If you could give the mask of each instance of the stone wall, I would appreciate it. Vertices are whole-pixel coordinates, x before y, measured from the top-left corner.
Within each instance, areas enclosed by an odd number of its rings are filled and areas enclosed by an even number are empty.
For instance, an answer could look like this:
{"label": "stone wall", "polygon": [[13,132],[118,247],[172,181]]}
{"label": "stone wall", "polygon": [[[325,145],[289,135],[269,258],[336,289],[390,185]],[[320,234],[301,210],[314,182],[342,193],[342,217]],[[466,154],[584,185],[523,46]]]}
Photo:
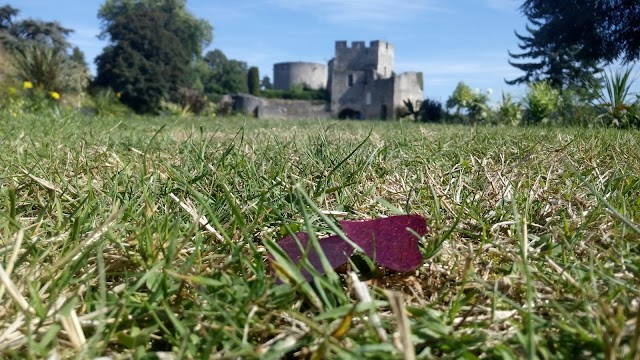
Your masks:
{"label": "stone wall", "polygon": [[281,119],[327,119],[331,118],[331,113],[324,102],[317,103],[319,102],[300,100],[269,99],[265,105],[259,108],[257,116],[258,118]]}
{"label": "stone wall", "polygon": [[395,107],[404,107],[404,100],[410,100],[415,105],[424,100],[423,87],[423,75],[419,72],[406,72],[395,76],[394,87],[394,101]]}
{"label": "stone wall", "polygon": [[287,62],[283,63],[274,64],[274,88],[281,90],[289,90],[295,86],[301,84],[310,89],[316,90],[325,89],[327,88],[328,75],[328,66],[324,64],[304,62]]}
{"label": "stone wall", "polygon": [[391,76],[394,64],[394,49],[392,44],[381,41],[371,41],[368,47],[363,41],[354,41],[349,47],[346,41],[337,41],[335,45],[335,58],[333,66],[333,71],[341,72],[353,70],[374,70],[380,78],[387,78]]}
{"label": "stone wall", "polygon": [[231,96],[232,105],[233,111],[259,118],[280,119],[326,119],[331,118],[331,113],[328,108],[328,105],[322,102],[300,100],[266,99],[257,97],[247,94],[237,94]]}

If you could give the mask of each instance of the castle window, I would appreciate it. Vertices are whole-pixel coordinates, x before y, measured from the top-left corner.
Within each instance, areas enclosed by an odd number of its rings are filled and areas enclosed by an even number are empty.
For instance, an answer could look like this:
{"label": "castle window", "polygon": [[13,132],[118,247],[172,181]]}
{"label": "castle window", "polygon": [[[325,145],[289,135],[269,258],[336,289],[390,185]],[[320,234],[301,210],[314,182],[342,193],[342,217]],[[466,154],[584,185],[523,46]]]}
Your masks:
{"label": "castle window", "polygon": [[353,74],[349,74],[348,77],[348,86],[353,86],[354,81]]}
{"label": "castle window", "polygon": [[366,93],[366,97],[365,99],[366,105],[371,105],[372,101],[372,97],[370,92],[368,92]]}

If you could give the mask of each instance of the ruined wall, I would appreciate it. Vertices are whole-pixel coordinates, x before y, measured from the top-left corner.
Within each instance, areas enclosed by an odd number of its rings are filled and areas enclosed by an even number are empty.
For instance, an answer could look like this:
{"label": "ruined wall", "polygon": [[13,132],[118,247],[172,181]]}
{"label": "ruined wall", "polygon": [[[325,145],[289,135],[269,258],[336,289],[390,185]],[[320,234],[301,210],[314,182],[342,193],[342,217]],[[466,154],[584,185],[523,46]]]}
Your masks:
{"label": "ruined wall", "polygon": [[278,63],[274,65],[274,88],[281,90],[290,90],[294,85],[302,84],[311,89],[318,90],[327,88],[328,74],[328,66],[324,64],[305,62],[285,62],[283,63]]}
{"label": "ruined wall", "polygon": [[422,102],[424,99],[423,84],[423,75],[419,72],[407,72],[395,76],[394,85],[394,108],[403,107],[405,100],[410,100],[414,105],[418,102]]}
{"label": "ruined wall", "polygon": [[282,119],[326,119],[331,118],[331,114],[326,103],[322,102],[300,100],[266,99],[247,94],[236,94],[229,97],[232,102],[232,109],[236,112],[259,118]]}
{"label": "ruined wall", "polygon": [[299,100],[291,100],[269,99],[266,104],[258,108],[257,118],[282,119],[327,119],[331,118],[331,114],[326,104],[322,102],[320,103],[311,101]]}

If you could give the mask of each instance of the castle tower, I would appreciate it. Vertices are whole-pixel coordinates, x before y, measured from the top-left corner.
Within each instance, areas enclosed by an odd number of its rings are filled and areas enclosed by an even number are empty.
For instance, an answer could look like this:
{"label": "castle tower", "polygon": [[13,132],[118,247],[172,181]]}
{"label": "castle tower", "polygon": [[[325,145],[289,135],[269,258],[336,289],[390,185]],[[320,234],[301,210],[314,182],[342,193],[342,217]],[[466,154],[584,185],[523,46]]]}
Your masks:
{"label": "castle tower", "polygon": [[392,118],[394,102],[393,79],[394,49],[392,44],[381,41],[371,41],[368,47],[363,41],[355,41],[349,47],[346,41],[337,41],[335,45],[335,57],[332,63],[330,76],[331,96],[331,109],[334,116],[343,117],[368,118]]}
{"label": "castle tower", "polygon": [[393,45],[387,42],[379,41],[371,41],[369,47],[362,41],[354,41],[350,48],[346,41],[337,41],[335,45],[335,51],[334,70],[339,72],[342,71],[375,71],[377,78],[389,78],[392,73],[394,65],[394,50]]}

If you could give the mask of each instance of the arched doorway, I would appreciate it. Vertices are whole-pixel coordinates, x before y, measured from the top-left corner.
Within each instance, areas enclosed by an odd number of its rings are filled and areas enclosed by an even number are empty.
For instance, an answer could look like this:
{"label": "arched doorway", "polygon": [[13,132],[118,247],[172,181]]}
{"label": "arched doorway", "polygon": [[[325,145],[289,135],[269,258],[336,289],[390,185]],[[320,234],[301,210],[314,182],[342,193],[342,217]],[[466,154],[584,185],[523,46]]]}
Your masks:
{"label": "arched doorway", "polygon": [[340,119],[363,119],[362,113],[353,109],[347,108],[345,108],[339,112],[338,117]]}

